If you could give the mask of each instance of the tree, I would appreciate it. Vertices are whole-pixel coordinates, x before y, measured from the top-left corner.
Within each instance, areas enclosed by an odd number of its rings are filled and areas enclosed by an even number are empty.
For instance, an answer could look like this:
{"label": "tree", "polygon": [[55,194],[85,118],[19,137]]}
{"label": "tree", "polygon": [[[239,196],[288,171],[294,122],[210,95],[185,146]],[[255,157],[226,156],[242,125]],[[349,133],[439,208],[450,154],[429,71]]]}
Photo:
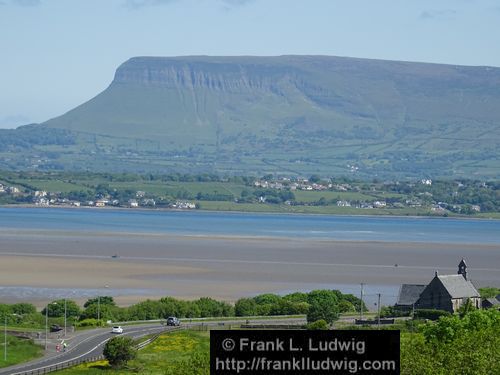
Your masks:
{"label": "tree", "polygon": [[419,330],[424,333],[407,334],[403,333],[401,339],[401,374],[413,375],[428,374],[463,374],[486,375],[500,373],[500,332],[500,312],[493,310],[473,310],[461,318],[456,315],[440,318],[438,322],[430,322],[423,325]]}
{"label": "tree", "polygon": [[101,297],[97,297],[89,299],[84,303],[84,308],[86,308],[91,305],[94,304],[107,305],[116,306],[116,304],[114,301],[113,297],[109,296],[99,296]]}
{"label": "tree", "polygon": [[339,294],[342,295],[338,291],[326,290],[315,290],[310,292],[308,296],[309,309],[307,315],[307,319],[308,323],[323,319],[328,323],[331,324],[338,319],[339,312],[339,308],[338,304],[339,300]]}
{"label": "tree", "polygon": [[274,294],[268,293],[266,294],[262,294],[257,296],[253,298],[255,302],[259,305],[272,304],[278,303],[281,299],[283,297],[279,297],[281,296]]}
{"label": "tree", "polygon": [[307,293],[299,292],[295,292],[284,296],[283,299],[289,301],[296,303],[305,302],[309,301],[308,300],[308,295]]}
{"label": "tree", "polygon": [[224,302],[220,302],[208,297],[203,297],[194,302],[199,308],[201,317],[211,317],[228,316],[232,315],[233,311],[232,306]]}
{"label": "tree", "polygon": [[[101,320],[111,320],[113,321],[122,320],[125,310],[113,305],[106,304],[98,306],[98,304],[90,304],[80,315],[80,320],[87,319],[97,319],[98,315]],[[127,320],[128,317],[124,317],[123,320]]]}
{"label": "tree", "polygon": [[484,287],[478,289],[482,298],[494,298],[498,295],[500,295],[500,290],[499,288],[491,287]]}
{"label": "tree", "polygon": [[113,368],[123,368],[127,362],[135,358],[136,358],[137,352],[132,338],[125,336],[118,336],[120,337],[115,337],[109,340],[105,345],[103,353],[105,357]]}
{"label": "tree", "polygon": [[236,302],[235,307],[235,315],[238,316],[251,316],[256,315],[257,305],[257,304],[254,299],[250,298],[241,298]]}
{"label": "tree", "polygon": [[321,178],[320,176],[315,174],[315,175],[310,176],[309,178],[309,182],[316,183],[320,182]]}
{"label": "tree", "polygon": [[[62,299],[51,302],[48,306],[48,317],[63,317],[65,314],[65,302],[66,304],[66,315],[69,319],[69,317],[78,317],[81,311],[78,305],[72,300],[67,300]],[[42,310],[41,314],[45,316],[47,307]]]}
{"label": "tree", "polygon": [[34,305],[27,303],[19,303],[11,305],[11,309],[13,314],[21,315],[28,314],[35,314],[36,312],[36,308]]}

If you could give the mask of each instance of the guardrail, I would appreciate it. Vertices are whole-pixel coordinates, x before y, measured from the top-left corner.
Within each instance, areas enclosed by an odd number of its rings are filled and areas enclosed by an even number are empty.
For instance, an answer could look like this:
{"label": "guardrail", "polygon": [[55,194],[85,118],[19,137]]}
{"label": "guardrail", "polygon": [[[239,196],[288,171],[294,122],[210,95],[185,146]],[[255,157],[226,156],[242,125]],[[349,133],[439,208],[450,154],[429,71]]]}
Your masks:
{"label": "guardrail", "polygon": [[[262,319],[271,320],[288,319],[293,318],[297,319],[306,318],[306,315],[297,314],[293,315],[275,315],[271,316],[261,315],[257,316],[225,317],[216,317],[194,318],[181,318],[182,323],[192,323],[218,321],[218,320],[233,321],[258,320]],[[121,325],[155,323],[161,323],[166,321],[166,319],[156,319],[152,320],[147,320],[125,321],[108,323],[108,325]]]}
{"label": "guardrail", "polygon": [[153,336],[146,340],[142,342],[135,346],[136,349],[139,350],[143,349],[145,347],[153,342],[161,335],[167,332],[169,333],[172,332],[188,328],[186,327],[177,326],[168,330],[163,331],[153,335]]}
{"label": "guardrail", "polygon": [[41,368],[38,369],[19,372],[14,373],[14,375],[38,375],[47,374],[51,372],[66,369],[70,367],[76,366],[80,364],[89,362],[93,362],[104,359],[104,355],[98,355],[100,356],[89,357],[81,359],[72,360],[54,365]]}

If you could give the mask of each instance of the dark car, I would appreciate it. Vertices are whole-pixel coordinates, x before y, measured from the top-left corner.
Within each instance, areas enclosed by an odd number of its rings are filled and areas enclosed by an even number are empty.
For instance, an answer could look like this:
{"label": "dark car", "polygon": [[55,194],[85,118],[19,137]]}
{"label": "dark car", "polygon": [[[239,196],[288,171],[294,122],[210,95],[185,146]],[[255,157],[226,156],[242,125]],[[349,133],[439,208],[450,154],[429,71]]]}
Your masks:
{"label": "dark car", "polygon": [[167,326],[179,326],[180,324],[180,320],[176,317],[168,317],[166,322]]}
{"label": "dark car", "polygon": [[56,324],[54,324],[50,326],[50,332],[58,332],[62,330],[63,328],[60,326]]}

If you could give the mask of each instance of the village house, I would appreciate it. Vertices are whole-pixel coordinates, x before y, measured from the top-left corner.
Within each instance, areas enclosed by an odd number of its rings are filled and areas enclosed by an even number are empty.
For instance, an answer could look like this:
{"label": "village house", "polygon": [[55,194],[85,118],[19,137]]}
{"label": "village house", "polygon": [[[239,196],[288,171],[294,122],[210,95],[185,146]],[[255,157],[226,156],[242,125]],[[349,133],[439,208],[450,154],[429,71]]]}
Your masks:
{"label": "village house", "polygon": [[187,209],[195,209],[196,207],[195,203],[190,202],[178,201],[176,203],[172,205],[172,208]]}
{"label": "village house", "polygon": [[106,202],[102,200],[98,200],[95,202],[95,206],[98,207],[104,207],[106,206]]}
{"label": "village house", "polygon": [[431,186],[432,184],[432,180],[430,179],[422,179],[421,182],[423,185]]}
{"label": "village house", "polygon": [[47,198],[43,197],[39,197],[35,199],[34,203],[38,206],[48,206],[50,205],[50,201]]}
{"label": "village house", "polygon": [[497,297],[491,298],[485,298],[482,302],[482,308],[493,308],[499,310],[500,310],[500,295],[495,296]]}
{"label": "village house", "polygon": [[345,201],[342,200],[338,201],[337,202],[337,206],[340,207],[351,207],[351,203],[349,201]]}
{"label": "village house", "polygon": [[385,208],[387,205],[388,204],[384,201],[377,201],[373,202],[373,207],[378,208]]}
{"label": "village house", "polygon": [[10,185],[7,189],[7,192],[11,194],[19,194],[20,192],[19,188],[11,186]]}
{"label": "village house", "polygon": [[153,199],[144,199],[141,201],[141,205],[144,206],[150,206],[154,207],[156,204],[155,200]]}

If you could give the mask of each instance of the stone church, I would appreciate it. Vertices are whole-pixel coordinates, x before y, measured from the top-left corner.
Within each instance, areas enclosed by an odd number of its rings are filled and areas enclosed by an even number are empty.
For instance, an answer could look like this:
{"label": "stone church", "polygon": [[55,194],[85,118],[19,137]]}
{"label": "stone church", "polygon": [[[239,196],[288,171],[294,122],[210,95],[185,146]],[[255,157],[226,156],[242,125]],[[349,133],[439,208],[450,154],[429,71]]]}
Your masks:
{"label": "stone church", "polygon": [[481,298],[479,293],[471,282],[467,277],[467,266],[463,258],[458,266],[458,273],[451,275],[439,275],[437,270],[433,279],[427,285],[403,284],[401,288],[396,306],[403,309],[415,308],[426,309],[436,309],[448,311],[451,313],[457,312],[460,307],[469,299],[475,308],[481,308]]}

